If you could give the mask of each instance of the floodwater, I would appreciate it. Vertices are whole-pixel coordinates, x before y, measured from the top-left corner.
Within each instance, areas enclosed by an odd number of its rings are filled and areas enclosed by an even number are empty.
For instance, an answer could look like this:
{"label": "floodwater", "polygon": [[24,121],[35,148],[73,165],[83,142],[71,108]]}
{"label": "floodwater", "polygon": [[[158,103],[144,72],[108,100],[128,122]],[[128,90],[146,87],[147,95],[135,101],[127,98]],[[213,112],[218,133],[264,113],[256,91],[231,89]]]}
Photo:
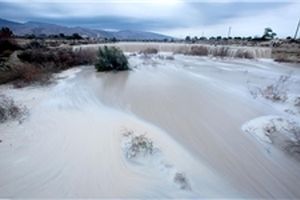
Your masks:
{"label": "floodwater", "polygon": [[[300,198],[300,162],[281,151],[277,150],[268,151],[250,135],[244,133],[241,128],[244,123],[258,117],[268,115],[284,115],[283,111],[271,104],[253,98],[249,91],[249,85],[261,86],[276,80],[280,75],[293,74],[288,91],[299,95],[300,71],[296,66],[279,64],[269,60],[222,59],[176,55],[171,59],[166,59],[166,53],[159,56],[148,57],[139,56],[130,56],[129,60],[132,71],[113,73],[96,73],[92,66],[83,66],[66,71],[56,75],[57,82],[49,86],[14,89],[9,86],[2,86],[1,91],[29,108],[29,115],[22,123],[8,122],[0,125],[0,197],[8,197],[91,198],[95,197],[144,198],[175,197],[188,198],[192,197],[205,198]],[[137,134],[145,134],[160,151],[160,155],[154,155],[138,163],[132,162],[126,158],[122,147],[123,135],[128,129]],[[188,191],[177,186],[174,180],[174,173],[179,172],[184,174],[190,186]]]}

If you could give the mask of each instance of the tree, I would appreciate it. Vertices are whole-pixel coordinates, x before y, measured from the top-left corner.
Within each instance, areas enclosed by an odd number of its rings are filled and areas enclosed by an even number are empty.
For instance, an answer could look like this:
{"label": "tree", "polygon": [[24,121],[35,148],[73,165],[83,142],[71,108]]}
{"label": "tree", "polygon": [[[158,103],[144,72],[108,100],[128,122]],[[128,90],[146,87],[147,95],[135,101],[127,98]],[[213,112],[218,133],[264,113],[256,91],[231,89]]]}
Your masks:
{"label": "tree", "polygon": [[117,39],[118,38],[115,37],[111,38],[111,42],[115,43],[116,41],[117,43]]}
{"label": "tree", "polygon": [[59,36],[61,38],[65,38],[65,35],[62,33],[60,33]]}
{"label": "tree", "polygon": [[275,32],[274,33],[272,29],[268,27],[269,28],[265,28],[264,33],[262,37],[262,39],[268,40],[272,40],[277,34]]}
{"label": "tree", "polygon": [[13,36],[13,32],[7,27],[2,27],[0,31],[0,38],[4,38],[5,39],[11,38]]}
{"label": "tree", "polygon": [[72,38],[72,39],[77,40],[84,39],[77,33],[73,33]]}
{"label": "tree", "polygon": [[191,41],[191,37],[190,36],[186,36],[185,40],[186,42],[190,42]]}

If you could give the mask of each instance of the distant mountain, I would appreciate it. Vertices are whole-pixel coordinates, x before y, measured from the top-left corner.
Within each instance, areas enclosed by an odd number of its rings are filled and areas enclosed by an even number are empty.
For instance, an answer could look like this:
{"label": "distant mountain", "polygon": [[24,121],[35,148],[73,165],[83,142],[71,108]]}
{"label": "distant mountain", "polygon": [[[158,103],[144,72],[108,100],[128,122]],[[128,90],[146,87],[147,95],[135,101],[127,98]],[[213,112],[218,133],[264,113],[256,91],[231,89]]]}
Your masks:
{"label": "distant mountain", "polygon": [[146,40],[150,38],[154,40],[158,40],[171,39],[172,37],[159,34],[151,32],[136,31],[128,30],[121,30],[123,31],[114,32],[110,32],[114,35],[113,36],[121,40],[127,40],[125,39],[132,40]]}
{"label": "distant mountain", "polygon": [[0,25],[1,27],[6,26],[10,26],[21,25],[21,24],[16,22],[10,21],[3,19],[0,18]]}
{"label": "distant mountain", "polygon": [[15,35],[21,36],[33,34],[37,36],[42,35],[57,35],[62,33],[66,35],[71,35],[76,32],[82,36],[96,38],[111,38],[115,37],[116,39],[123,40],[157,40],[172,39],[172,37],[151,32],[135,31],[131,30],[115,31],[117,32],[84,28],[80,27],[70,27],[53,24],[40,22],[31,21],[24,23],[19,23],[3,19],[0,18],[0,27],[9,27],[13,31]]}

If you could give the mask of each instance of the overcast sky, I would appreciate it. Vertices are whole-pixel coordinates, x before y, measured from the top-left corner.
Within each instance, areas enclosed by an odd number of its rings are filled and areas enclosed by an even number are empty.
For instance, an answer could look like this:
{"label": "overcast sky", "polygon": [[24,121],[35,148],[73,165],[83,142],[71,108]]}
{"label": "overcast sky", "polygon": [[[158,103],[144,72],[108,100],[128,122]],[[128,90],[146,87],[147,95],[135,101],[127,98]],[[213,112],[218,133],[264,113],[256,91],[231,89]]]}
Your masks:
{"label": "overcast sky", "polygon": [[30,21],[39,21],[71,26],[79,26],[97,29],[116,30],[131,30],[152,31],[166,34],[177,37],[185,37],[186,35],[197,36],[227,36],[228,28],[230,25],[232,28],[231,36],[252,36],[261,35],[265,27],[270,27],[281,37],[292,36],[295,31],[297,23],[300,17],[300,0],[273,0],[241,1],[225,0],[213,1],[203,0],[199,1],[195,0],[92,0],[45,0],[0,0],[0,17],[21,22]]}

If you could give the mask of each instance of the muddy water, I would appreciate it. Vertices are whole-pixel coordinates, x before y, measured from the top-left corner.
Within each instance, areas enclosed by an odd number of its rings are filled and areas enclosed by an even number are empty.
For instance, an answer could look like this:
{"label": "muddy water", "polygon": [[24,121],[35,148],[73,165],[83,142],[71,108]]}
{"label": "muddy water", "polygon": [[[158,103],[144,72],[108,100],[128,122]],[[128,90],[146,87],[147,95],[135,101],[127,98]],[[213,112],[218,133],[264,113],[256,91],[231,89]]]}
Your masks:
{"label": "muddy water", "polygon": [[[288,87],[293,93],[300,93],[298,85],[300,80],[299,69],[292,66],[285,66],[268,61],[222,60],[177,55],[174,60],[166,60],[161,57],[147,59],[133,55],[129,60],[133,71],[114,73],[95,73],[94,67],[82,67],[59,74],[57,83],[47,87],[36,87],[21,89],[1,88],[1,92],[5,92],[30,108],[30,116],[21,124],[11,122],[0,125],[0,164],[0,197],[48,197],[53,198],[74,197],[133,197],[137,198],[148,197],[193,197],[206,198],[210,197],[237,198],[300,198],[300,164],[281,151],[268,152],[251,137],[242,132],[241,127],[245,122],[262,115],[281,114],[270,105],[252,98],[248,90],[249,82],[259,85],[272,81],[281,75],[293,72],[293,80]],[[125,159],[121,148],[122,134],[126,129],[142,134],[146,134],[160,150],[163,155],[163,162],[168,163],[168,168],[161,167],[161,158],[153,157],[154,164],[137,165]],[[182,190],[175,186],[169,169],[181,171],[185,174],[191,186],[189,191]]]}
{"label": "muddy water", "polygon": [[261,85],[277,79],[280,75],[289,73],[293,70],[295,81],[289,86],[294,93],[299,93],[299,69],[289,66],[285,66],[268,61],[254,61],[212,60],[193,57],[177,56],[174,61],[146,61],[147,65],[135,58],[130,59],[137,67],[133,72],[99,75],[101,82],[97,91],[99,96],[106,104],[132,113],[145,120],[162,128],[176,140],[180,142],[194,156],[207,163],[210,167],[218,172],[229,184],[233,184],[239,191],[252,197],[268,197],[286,198],[299,197],[300,175],[300,165],[288,156],[278,152],[271,155],[241,131],[241,125],[247,121],[262,115],[278,114],[278,112],[268,105],[256,101],[249,94],[247,83],[252,82]]}

